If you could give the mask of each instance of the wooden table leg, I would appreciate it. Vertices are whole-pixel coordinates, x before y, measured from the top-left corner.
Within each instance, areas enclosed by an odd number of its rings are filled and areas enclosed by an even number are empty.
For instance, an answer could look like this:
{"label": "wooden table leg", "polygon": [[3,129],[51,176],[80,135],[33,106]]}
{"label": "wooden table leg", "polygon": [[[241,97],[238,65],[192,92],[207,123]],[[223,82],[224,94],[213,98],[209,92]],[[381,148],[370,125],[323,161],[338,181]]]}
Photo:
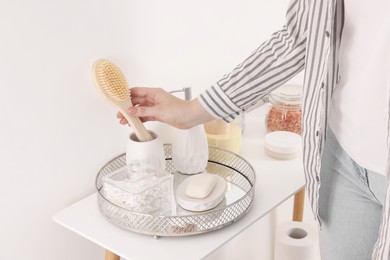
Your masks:
{"label": "wooden table leg", "polygon": [[293,215],[293,221],[298,221],[302,222],[303,218],[304,203],[305,189],[303,188],[295,194],[294,198]]}
{"label": "wooden table leg", "polygon": [[105,260],[120,260],[120,257],[117,255],[113,253],[108,250],[106,250],[105,253]]}

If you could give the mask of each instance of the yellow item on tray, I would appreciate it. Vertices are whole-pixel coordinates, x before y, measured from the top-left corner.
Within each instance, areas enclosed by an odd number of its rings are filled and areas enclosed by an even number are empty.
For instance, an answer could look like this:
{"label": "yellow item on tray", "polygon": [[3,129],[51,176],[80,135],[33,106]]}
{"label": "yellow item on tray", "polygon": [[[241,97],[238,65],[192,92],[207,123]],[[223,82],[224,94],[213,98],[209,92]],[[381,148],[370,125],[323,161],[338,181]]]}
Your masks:
{"label": "yellow item on tray", "polygon": [[231,124],[228,132],[223,134],[210,134],[208,133],[206,134],[208,143],[210,145],[225,149],[233,152],[239,154],[241,146],[241,130],[237,125],[233,124]]}

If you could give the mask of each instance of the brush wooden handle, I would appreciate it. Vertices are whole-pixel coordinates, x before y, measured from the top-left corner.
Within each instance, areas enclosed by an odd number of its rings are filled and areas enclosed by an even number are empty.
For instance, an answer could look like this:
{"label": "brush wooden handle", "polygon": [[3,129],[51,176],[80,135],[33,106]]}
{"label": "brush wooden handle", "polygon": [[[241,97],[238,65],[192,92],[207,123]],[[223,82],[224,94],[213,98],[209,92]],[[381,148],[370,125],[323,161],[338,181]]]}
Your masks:
{"label": "brush wooden handle", "polygon": [[145,127],[139,118],[128,115],[127,109],[132,106],[130,99],[127,99],[127,100],[120,102],[119,101],[115,102],[123,116],[125,117],[129,124],[132,128],[136,136],[140,142],[144,142],[153,140],[153,138],[149,132]]}

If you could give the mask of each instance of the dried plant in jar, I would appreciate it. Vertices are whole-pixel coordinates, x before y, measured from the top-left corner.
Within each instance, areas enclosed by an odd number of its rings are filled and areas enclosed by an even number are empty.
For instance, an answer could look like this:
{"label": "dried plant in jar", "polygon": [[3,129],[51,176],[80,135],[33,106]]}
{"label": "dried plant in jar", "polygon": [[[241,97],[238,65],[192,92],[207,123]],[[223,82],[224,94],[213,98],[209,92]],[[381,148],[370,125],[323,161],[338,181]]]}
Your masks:
{"label": "dried plant in jar", "polygon": [[302,127],[302,110],[301,106],[302,88],[300,85],[285,85],[270,93],[269,97],[269,101],[270,107],[267,114],[266,119],[266,124],[267,132],[280,131],[288,131],[296,133],[300,135]]}

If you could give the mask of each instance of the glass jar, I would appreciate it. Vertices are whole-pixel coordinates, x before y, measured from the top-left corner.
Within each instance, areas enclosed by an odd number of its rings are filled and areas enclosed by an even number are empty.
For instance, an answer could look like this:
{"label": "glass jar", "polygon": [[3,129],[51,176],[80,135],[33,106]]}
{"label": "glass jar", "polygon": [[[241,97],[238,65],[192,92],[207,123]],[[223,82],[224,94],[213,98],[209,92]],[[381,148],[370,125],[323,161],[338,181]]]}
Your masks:
{"label": "glass jar", "polygon": [[[239,154],[241,147],[241,142],[242,130],[239,124],[234,121],[231,123],[227,123],[220,119],[216,119],[211,121],[204,124],[208,144],[214,146],[229,150],[235,153]],[[240,124],[244,123],[241,120]]]}
{"label": "glass jar", "polygon": [[286,84],[275,90],[269,94],[268,99],[269,104],[269,108],[267,112],[265,121],[267,132],[280,131],[289,131],[301,135],[302,123],[302,86],[300,85]]}

